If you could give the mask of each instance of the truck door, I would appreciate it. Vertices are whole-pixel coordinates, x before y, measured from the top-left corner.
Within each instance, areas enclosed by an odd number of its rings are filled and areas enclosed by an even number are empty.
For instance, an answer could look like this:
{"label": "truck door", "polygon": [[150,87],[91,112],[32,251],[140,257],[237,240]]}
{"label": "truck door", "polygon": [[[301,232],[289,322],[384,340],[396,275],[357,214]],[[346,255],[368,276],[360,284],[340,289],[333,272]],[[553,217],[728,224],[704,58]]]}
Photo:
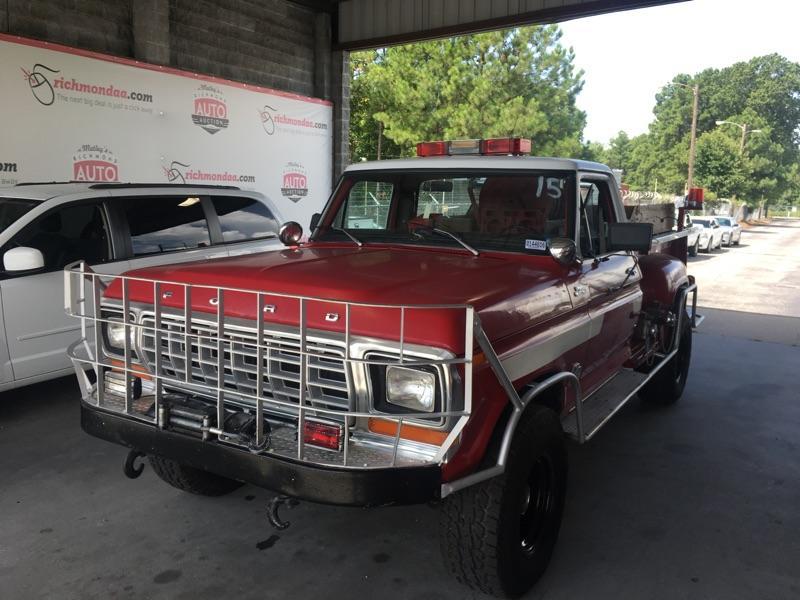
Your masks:
{"label": "truck door", "polygon": [[602,174],[583,174],[580,181],[579,216],[579,247],[581,255],[581,273],[574,285],[573,300],[574,304],[584,306],[591,320],[591,337],[588,343],[582,379],[585,393],[590,392],[616,373],[630,356],[630,342],[641,306],[642,295],[638,282],[642,277],[631,253],[610,251],[607,246],[607,224],[624,220],[623,208],[609,177]]}
{"label": "truck door", "polygon": [[103,273],[118,273],[127,269],[127,261],[116,261],[105,207],[101,199],[59,206],[41,215],[24,228],[0,251],[0,255],[13,247],[34,247],[42,252],[46,266],[41,271],[29,274],[4,272],[0,282],[5,328],[12,370],[16,381],[62,371],[69,373],[70,362],[66,354],[66,347],[79,337],[80,321],[66,315],[63,307],[64,265],[79,260],[85,260],[97,271]]}

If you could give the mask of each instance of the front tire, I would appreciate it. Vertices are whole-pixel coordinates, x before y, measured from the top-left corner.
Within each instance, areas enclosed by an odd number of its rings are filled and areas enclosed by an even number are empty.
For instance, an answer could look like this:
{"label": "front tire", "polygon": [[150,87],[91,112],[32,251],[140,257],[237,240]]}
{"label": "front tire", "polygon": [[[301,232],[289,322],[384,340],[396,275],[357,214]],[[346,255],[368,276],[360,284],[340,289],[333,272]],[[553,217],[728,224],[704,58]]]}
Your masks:
{"label": "front tire", "polygon": [[698,236],[698,238],[693,246],[689,251],[689,256],[694,257],[698,256],[700,243]]}
{"label": "front tire", "polygon": [[445,563],[458,580],[473,589],[495,596],[518,597],[530,589],[546,570],[556,542],[562,517],[566,490],[567,458],[560,421],[555,412],[534,404],[528,408],[519,423],[510,448],[506,470],[502,475],[452,494],[442,502],[440,521],[440,545]]}
{"label": "front tire", "polygon": [[157,476],[170,485],[183,491],[193,494],[212,497],[225,495],[241,487],[243,483],[202,470],[187,466],[170,459],[150,455],[149,460],[150,464]]}
{"label": "front tire", "polygon": [[691,359],[692,339],[692,327],[688,313],[684,310],[682,327],[680,336],[678,352],[638,393],[639,397],[646,402],[654,404],[667,405],[675,403],[681,397],[686,384]]}

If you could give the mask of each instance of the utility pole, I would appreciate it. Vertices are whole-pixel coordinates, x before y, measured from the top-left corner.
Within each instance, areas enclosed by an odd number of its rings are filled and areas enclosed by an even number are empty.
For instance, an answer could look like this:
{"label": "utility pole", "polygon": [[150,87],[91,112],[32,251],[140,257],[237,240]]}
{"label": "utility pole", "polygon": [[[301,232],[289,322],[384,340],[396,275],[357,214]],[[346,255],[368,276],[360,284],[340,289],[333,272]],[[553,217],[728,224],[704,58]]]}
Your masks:
{"label": "utility pole", "polygon": [[693,103],[692,120],[690,140],[690,151],[688,169],[688,180],[687,185],[690,190],[693,185],[694,166],[696,154],[696,140],[699,98],[699,85],[695,84],[692,88],[693,98]]}
{"label": "utility pole", "polygon": [[378,121],[378,128],[377,151],[377,160],[381,160],[382,148],[383,126],[382,121]]}
{"label": "utility pole", "polygon": [[715,125],[719,126],[725,124],[735,125],[740,128],[742,132],[740,142],[740,156],[744,155],[744,152],[747,134],[758,133],[763,133],[762,129],[749,129],[749,125],[746,123],[742,124],[730,121],[724,120],[717,120]]}
{"label": "utility pole", "polygon": [[743,155],[745,146],[746,136],[748,128],[748,126],[745,122],[742,127],[742,132],[740,144],[740,156]]}
{"label": "utility pole", "polygon": [[696,146],[697,124],[699,104],[699,84],[690,85],[673,81],[671,85],[681,86],[691,90],[693,95],[693,101],[692,118],[690,140],[690,145],[688,165],[687,189],[691,189],[693,185],[694,167],[696,152]]}

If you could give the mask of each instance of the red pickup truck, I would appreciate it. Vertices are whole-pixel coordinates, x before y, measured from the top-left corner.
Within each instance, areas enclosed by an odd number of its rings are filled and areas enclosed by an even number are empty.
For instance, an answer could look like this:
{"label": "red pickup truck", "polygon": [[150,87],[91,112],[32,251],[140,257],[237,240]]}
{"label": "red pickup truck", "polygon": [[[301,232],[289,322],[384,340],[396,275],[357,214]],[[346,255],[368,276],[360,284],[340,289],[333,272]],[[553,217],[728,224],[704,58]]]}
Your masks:
{"label": "red pickup truck", "polygon": [[95,274],[83,264],[67,267],[67,311],[83,321],[83,336],[69,349],[82,387],[82,427],[90,434],[128,447],[147,456],[156,474],[175,487],[198,494],[223,495],[246,481],[290,497],[332,504],[371,506],[439,501],[441,509],[441,545],[447,566],[468,586],[496,595],[517,596],[529,589],[544,571],[556,542],[564,504],[567,470],[566,438],[587,442],[631,397],[668,405],[682,396],[689,367],[697,288],[685,269],[686,239],[672,232],[665,244],[654,243],[651,224],[627,222],[613,175],[606,166],[589,162],[528,156],[529,141],[517,139],[420,143],[417,158],[358,164],[347,168],[323,213],[314,218],[307,243],[298,223],[285,224],[280,235],[287,248],[262,254],[142,269],[113,277]]}

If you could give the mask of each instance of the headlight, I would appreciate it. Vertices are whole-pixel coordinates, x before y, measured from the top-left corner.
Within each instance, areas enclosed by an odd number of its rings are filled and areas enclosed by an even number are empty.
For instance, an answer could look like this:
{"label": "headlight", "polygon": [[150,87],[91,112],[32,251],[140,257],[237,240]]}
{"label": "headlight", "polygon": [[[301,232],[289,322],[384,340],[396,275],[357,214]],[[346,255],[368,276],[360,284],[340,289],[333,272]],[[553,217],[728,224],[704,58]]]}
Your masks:
{"label": "headlight", "polygon": [[[106,330],[106,339],[110,348],[121,351],[124,351],[125,337],[125,324],[112,322],[105,324]],[[134,328],[129,326],[129,334],[130,348],[134,348]]]}
{"label": "headlight", "polygon": [[389,403],[416,411],[423,412],[433,412],[435,404],[435,393],[436,379],[435,374],[420,370],[396,366],[389,366],[386,370],[386,399]]}

